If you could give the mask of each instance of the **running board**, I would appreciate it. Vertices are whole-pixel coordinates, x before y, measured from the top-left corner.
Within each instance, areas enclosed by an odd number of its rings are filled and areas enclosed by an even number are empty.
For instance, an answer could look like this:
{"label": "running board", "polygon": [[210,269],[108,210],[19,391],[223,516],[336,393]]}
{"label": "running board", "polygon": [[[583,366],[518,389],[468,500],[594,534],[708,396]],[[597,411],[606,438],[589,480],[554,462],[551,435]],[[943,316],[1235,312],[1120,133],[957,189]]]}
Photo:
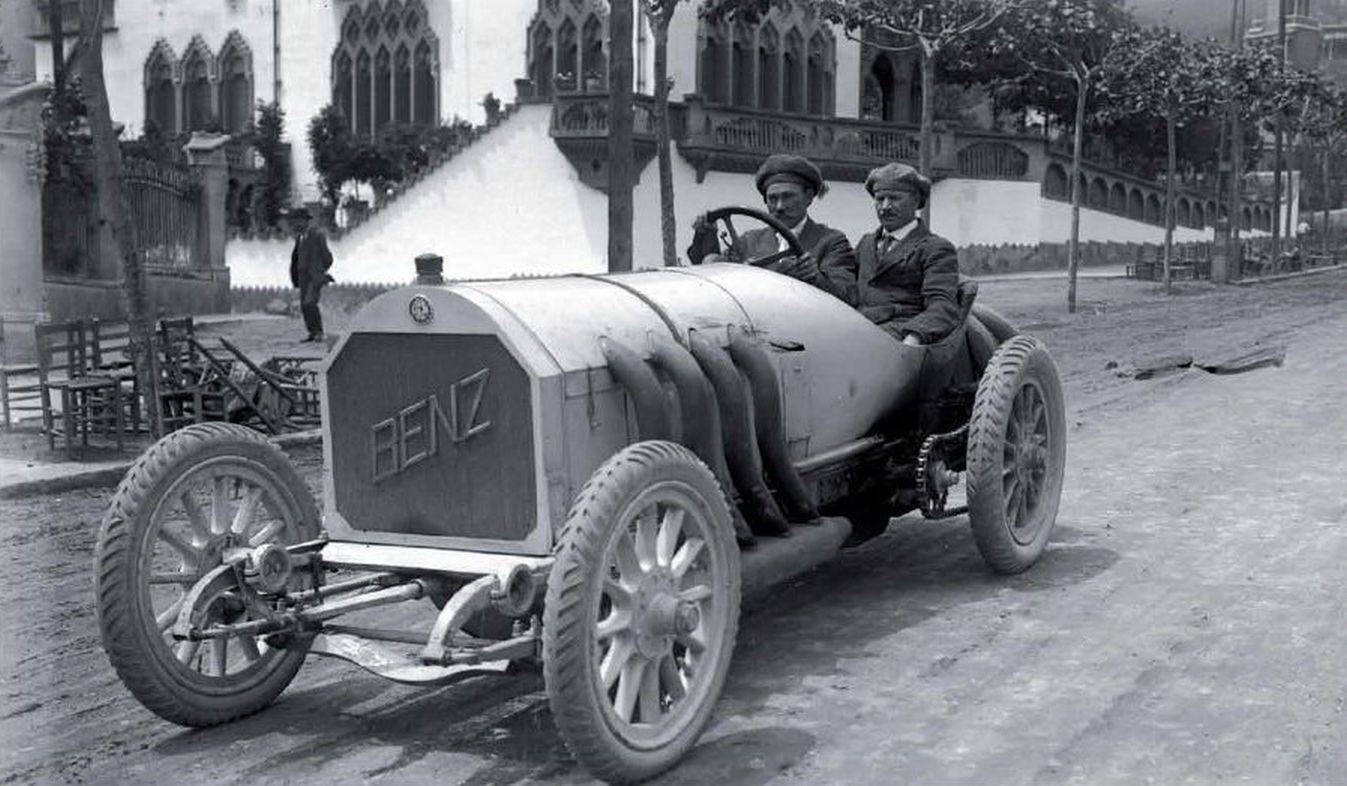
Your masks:
{"label": "running board", "polygon": [[844,517],[820,517],[810,524],[790,527],[791,536],[787,538],[759,536],[754,547],[740,552],[742,595],[747,596],[759,594],[785,581],[807,572],[835,557],[851,532],[851,525]]}

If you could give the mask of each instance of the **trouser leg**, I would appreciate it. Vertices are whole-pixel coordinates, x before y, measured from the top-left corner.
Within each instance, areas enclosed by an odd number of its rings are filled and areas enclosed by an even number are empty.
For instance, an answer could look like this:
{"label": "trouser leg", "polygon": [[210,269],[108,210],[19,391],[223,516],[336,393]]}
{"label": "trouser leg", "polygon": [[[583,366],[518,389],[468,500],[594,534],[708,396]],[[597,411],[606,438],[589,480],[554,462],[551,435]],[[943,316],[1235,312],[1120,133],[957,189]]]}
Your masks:
{"label": "trouser leg", "polygon": [[307,283],[301,287],[301,310],[306,328],[310,335],[319,335],[324,333],[319,302],[321,291],[321,284]]}

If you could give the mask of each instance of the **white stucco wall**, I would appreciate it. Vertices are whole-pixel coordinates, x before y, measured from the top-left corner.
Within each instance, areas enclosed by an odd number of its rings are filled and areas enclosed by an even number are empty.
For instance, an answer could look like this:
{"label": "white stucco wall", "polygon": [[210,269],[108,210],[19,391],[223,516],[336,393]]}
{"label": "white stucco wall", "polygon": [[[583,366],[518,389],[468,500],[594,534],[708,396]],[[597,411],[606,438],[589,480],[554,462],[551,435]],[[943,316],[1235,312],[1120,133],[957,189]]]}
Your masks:
{"label": "white stucco wall", "polygon": [[[528,106],[345,238],[333,241],[334,275],[341,282],[402,282],[413,277],[413,257],[425,251],[445,256],[446,276],[460,278],[603,271],[607,264],[607,197],[583,183],[548,134],[550,106]],[[932,229],[957,244],[1065,242],[1069,228],[1069,205],[1039,197],[1037,184],[951,179],[935,184],[932,200]],[[691,239],[691,222],[698,213],[724,205],[763,207],[750,175],[710,171],[699,185],[693,168],[675,152],[673,162],[678,252],[681,259]],[[287,286],[289,242],[234,240],[225,247],[234,284]],[[659,267],[662,258],[657,162],[649,162],[634,190],[633,246],[635,267]],[[829,193],[814,203],[812,217],[843,232],[854,242],[877,226],[870,198],[860,183],[831,183]],[[1082,240],[1162,242],[1163,229],[1086,209],[1082,213]],[[1210,233],[1180,227],[1175,234],[1176,241],[1210,238]]]}

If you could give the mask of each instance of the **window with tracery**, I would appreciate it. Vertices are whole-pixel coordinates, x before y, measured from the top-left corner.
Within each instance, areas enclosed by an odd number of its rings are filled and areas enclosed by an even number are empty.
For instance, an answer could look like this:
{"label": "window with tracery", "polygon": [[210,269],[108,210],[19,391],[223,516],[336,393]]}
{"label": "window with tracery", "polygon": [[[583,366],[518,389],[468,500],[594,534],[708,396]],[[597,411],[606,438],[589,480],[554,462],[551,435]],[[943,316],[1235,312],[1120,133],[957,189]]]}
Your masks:
{"label": "window with tracery", "polygon": [[144,67],[145,122],[165,134],[173,135],[195,131],[221,131],[232,134],[245,133],[251,128],[254,98],[254,79],[251,49],[238,31],[231,31],[225,38],[217,57],[200,34],[192,38],[179,60],[166,40],[160,39],[152,48]]}
{"label": "window with tracery", "polygon": [[178,131],[177,108],[177,86],[175,76],[177,58],[167,43],[161,40],[153,48],[145,66],[145,120],[146,128],[152,126],[162,133],[173,134]]}
{"label": "window with tracery", "polygon": [[699,35],[698,86],[706,102],[830,116],[834,111],[836,44],[832,28],[805,7],[789,3],[774,6],[755,25],[700,22]]}
{"label": "window with tracery", "polygon": [[538,10],[528,28],[527,70],[536,97],[546,99],[558,93],[582,91],[606,92],[608,73],[608,3],[603,0],[539,0]]}
{"label": "window with tracery", "polygon": [[439,117],[439,41],[427,22],[427,12],[421,0],[390,0],[386,3],[376,1],[352,4],[342,23],[340,40],[332,59],[331,83],[333,103],[347,119],[352,130],[359,135],[372,135],[391,123],[436,124]]}

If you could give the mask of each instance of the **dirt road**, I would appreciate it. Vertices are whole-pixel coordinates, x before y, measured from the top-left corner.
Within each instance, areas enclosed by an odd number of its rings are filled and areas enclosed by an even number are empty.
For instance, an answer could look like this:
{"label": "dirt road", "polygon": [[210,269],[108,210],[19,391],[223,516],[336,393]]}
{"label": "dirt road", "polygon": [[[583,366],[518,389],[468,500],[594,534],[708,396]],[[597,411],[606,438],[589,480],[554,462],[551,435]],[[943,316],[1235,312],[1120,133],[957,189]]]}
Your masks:
{"label": "dirt road", "polygon": [[[1347,384],[1347,276],[1338,274],[1249,291],[1199,289],[1158,301],[1125,282],[1090,284],[1082,314],[1062,315],[1029,283],[984,286],[983,297],[1047,339],[1064,371],[1071,406],[1067,480],[1056,536],[1039,566],[1018,578],[996,578],[983,569],[963,519],[941,525],[903,518],[884,535],[758,603],[745,618],[726,692],[702,745],[664,782],[741,784],[1340,783],[1347,772],[1347,581]],[[107,489],[0,503],[0,642],[0,781],[10,783],[344,784],[586,782],[553,730],[539,680],[481,681],[430,691],[398,687],[341,664],[312,660],[278,703],[255,718],[196,733],[170,726],[144,711],[117,682],[99,647],[91,607],[92,541]],[[1285,366],[1223,378],[1192,371],[1143,382],[1123,378],[1105,364],[1176,350],[1214,355],[1261,341],[1289,344]],[[317,455],[297,454],[307,478],[318,482]]]}

